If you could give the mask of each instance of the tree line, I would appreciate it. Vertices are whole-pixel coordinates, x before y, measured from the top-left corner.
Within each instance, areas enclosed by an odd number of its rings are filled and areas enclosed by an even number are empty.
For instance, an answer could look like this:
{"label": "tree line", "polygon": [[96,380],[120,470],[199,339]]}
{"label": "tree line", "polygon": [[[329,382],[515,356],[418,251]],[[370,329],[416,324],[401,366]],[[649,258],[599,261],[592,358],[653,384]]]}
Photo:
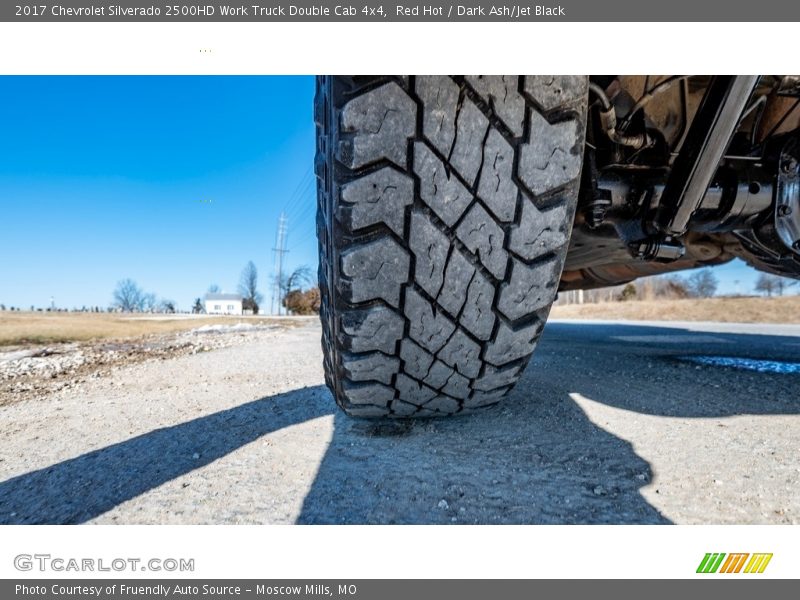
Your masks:
{"label": "tree line", "polygon": [[[710,268],[695,271],[687,277],[676,275],[666,275],[646,277],[624,285],[577,292],[568,292],[560,294],[559,303],[575,303],[579,294],[582,302],[593,303],[611,301],[701,298],[713,297],[717,291],[720,281]],[[306,265],[302,265],[273,282],[278,292],[278,304],[290,314],[301,315],[317,314],[320,309],[320,294],[312,269]],[[113,291],[111,304],[107,309],[98,306],[71,310],[75,312],[106,312],[177,313],[177,304],[171,299],[158,297],[155,293],[146,291],[131,278],[126,278],[119,281]],[[258,289],[259,276],[255,265],[251,259],[241,271],[237,292],[242,298],[242,309],[256,315],[263,310],[264,296]],[[798,281],[767,273],[761,273],[755,283],[754,291],[768,297],[783,296],[791,286],[797,285]],[[191,313],[204,313],[202,298],[197,297],[191,307]],[[0,303],[0,311],[21,311],[21,308]],[[30,306],[30,311],[66,311],[61,308],[37,308]],[[222,290],[217,284],[211,284],[206,293],[218,293]]]}
{"label": "tree line", "polygon": [[[279,304],[291,314],[306,315],[319,313],[320,299],[319,290],[315,283],[313,271],[307,265],[302,265],[290,272],[283,274],[279,281],[273,282],[277,289]],[[145,312],[172,313],[176,312],[176,303],[167,299],[159,299],[155,293],[147,292],[132,279],[127,278],[118,282],[113,292],[111,309],[122,312]],[[251,259],[245,266],[240,275],[237,292],[242,298],[242,310],[256,315],[263,311],[264,296],[259,290],[259,277],[257,267]],[[196,297],[190,311],[198,314],[206,311],[201,297]],[[213,294],[222,292],[220,286],[212,283],[205,293]]]}
{"label": "tree line", "polygon": [[[694,271],[689,277],[674,274],[645,277],[626,284],[578,292],[568,292],[560,294],[559,303],[568,304],[579,302],[591,303],[642,300],[707,298],[714,297],[719,287],[719,280],[710,267]],[[781,296],[798,281],[767,273],[761,273],[755,283],[754,291],[767,297]]]}

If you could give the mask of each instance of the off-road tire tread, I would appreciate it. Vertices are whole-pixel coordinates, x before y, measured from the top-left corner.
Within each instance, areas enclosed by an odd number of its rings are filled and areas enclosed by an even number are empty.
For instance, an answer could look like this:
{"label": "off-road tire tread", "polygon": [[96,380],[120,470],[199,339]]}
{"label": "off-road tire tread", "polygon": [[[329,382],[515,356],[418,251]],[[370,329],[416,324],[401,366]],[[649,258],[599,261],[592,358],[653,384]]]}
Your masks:
{"label": "off-road tire tread", "polygon": [[317,148],[319,271],[325,379],[340,407],[351,416],[412,418],[463,413],[495,404],[513,387],[531,356],[557,291],[575,211],[582,160],[587,106],[587,78],[579,76],[339,76],[318,78],[315,105]]}

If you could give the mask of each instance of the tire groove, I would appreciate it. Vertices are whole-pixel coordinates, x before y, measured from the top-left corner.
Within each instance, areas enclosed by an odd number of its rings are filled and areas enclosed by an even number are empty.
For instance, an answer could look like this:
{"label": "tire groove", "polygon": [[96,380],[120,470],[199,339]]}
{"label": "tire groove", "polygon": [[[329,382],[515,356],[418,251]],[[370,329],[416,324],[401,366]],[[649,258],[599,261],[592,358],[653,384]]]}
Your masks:
{"label": "tire groove", "polygon": [[[406,79],[387,76],[351,78],[340,76],[321,80],[320,87],[326,94],[317,94],[330,104],[314,113],[326,116],[318,127],[318,153],[323,147],[326,166],[322,170],[328,175],[318,179],[318,226],[320,230],[320,285],[330,297],[323,300],[321,313],[325,351],[326,380],[332,388],[337,401],[347,412],[357,416],[368,414],[398,417],[457,413],[479,408],[478,402],[496,401],[509,390],[529,359],[548,311],[542,308],[511,321],[498,308],[498,302],[508,283],[514,261],[529,267],[556,259],[562,264],[566,247],[548,248],[526,261],[510,248],[511,232],[521,227],[523,202],[532,202],[537,208],[574,205],[577,191],[575,179],[535,196],[522,182],[520,176],[520,156],[523,146],[530,143],[532,109],[549,123],[581,118],[578,111],[570,107],[545,111],[522,92],[525,80],[518,76],[516,81],[522,107],[522,135],[517,138],[499,116],[493,97],[480,95],[464,77],[450,77],[458,87],[458,100],[453,117],[453,135],[446,158],[424,134],[426,106],[417,92],[420,78],[412,76]],[[387,365],[390,370],[375,375],[382,381],[389,375],[392,397],[384,407],[350,403],[343,382],[353,385],[343,368],[343,351],[339,349],[340,336],[353,337],[341,330],[340,317],[353,311],[366,311],[370,314],[379,308],[390,310],[397,326],[402,322],[402,331],[392,329],[393,355],[381,350],[348,351],[349,360],[374,356],[397,360],[396,364],[379,360],[375,365]],[[388,167],[410,178],[413,184],[413,198],[404,207],[401,235],[392,228],[400,224],[399,219],[393,218],[391,228],[384,217],[365,227],[351,228],[337,217],[341,186],[374,174]],[[343,252],[357,249],[380,240],[389,240],[402,250],[408,265],[406,280],[398,282],[399,298],[397,308],[380,297],[354,302],[345,299],[340,282],[353,286],[373,278],[373,284],[394,285],[398,275],[382,278],[392,270],[383,271],[375,269],[377,259],[385,265],[392,255],[383,252],[373,257],[365,256],[369,263],[347,277],[340,273],[339,257]],[[497,220],[491,208],[477,192],[486,170],[487,144],[492,131],[496,131],[510,146],[513,155],[509,178],[517,190],[512,220],[508,221]],[[448,178],[453,178],[471,197],[457,218],[445,215],[453,223],[450,227],[422,197],[422,181],[414,166],[418,144],[442,165]],[[454,328],[443,342],[435,341],[436,352],[427,352],[432,358],[421,380],[405,371],[410,367],[401,356],[402,340],[411,340],[412,321],[407,309],[411,290],[418,296],[414,306],[429,306],[424,309],[414,307],[412,315],[441,315],[453,324]],[[441,279],[432,295],[415,280],[418,252],[425,251],[418,241],[412,249],[412,215],[416,212],[448,242],[447,251],[439,250],[429,256],[425,263],[432,271],[427,281],[434,281],[435,273],[441,273]],[[369,150],[386,137],[400,135],[402,131],[414,133],[409,137],[405,132],[405,165],[397,165],[396,145],[375,153],[384,152],[394,160],[383,157],[371,160],[372,154],[365,154],[363,145],[348,159],[359,166],[352,169],[338,159],[335,141],[338,135],[352,145],[359,136],[371,136]],[[469,235],[469,243],[477,250],[473,253],[456,233],[477,204],[503,233],[502,245],[496,245],[482,236],[500,234],[487,228],[477,235]],[[368,116],[369,111],[379,111],[382,107],[359,100],[371,93],[381,94],[381,98],[393,93],[389,106],[404,107],[409,101],[398,99],[401,93],[408,99],[415,112],[411,129],[398,130],[398,123],[406,122],[405,112],[390,115],[384,104],[382,112]],[[439,302],[449,276],[466,275],[468,267],[471,271],[463,292],[465,296],[455,316]],[[512,383],[487,390],[475,390],[476,381],[488,374],[490,365],[493,371],[519,368],[509,379]],[[436,388],[425,382],[447,347],[448,357],[458,368],[446,363],[452,371],[443,385]],[[505,276],[499,280],[484,264],[482,258],[493,254],[489,248],[506,251]],[[352,101],[358,101],[365,118],[373,119],[370,126],[359,129],[360,113],[349,112],[348,121],[351,131],[340,131],[339,113]],[[482,340],[463,325],[464,318],[493,319],[489,340]],[[443,391],[454,379],[456,372],[466,380],[465,397],[456,398]],[[471,137],[479,157],[465,157],[466,141],[459,139],[460,131]],[[416,400],[402,397],[401,387],[414,384],[430,391],[421,395],[406,387]],[[458,163],[474,177],[472,182],[451,164],[457,146],[459,150]],[[501,114],[510,115],[518,114],[518,100],[500,107]],[[493,291],[492,302],[484,307],[480,302],[480,294],[488,292],[488,285]],[[442,404],[437,408],[425,408],[438,398],[447,398],[453,405]],[[460,254],[459,266],[452,274],[448,271],[456,252]],[[482,127],[484,116],[488,125],[476,140],[476,127]],[[459,367],[473,373],[477,363],[477,376],[470,377],[460,372]],[[467,101],[478,109],[464,112]],[[447,106],[451,106],[455,90],[451,88]],[[503,170],[495,170],[499,187]],[[469,356],[476,346],[478,350],[477,360]],[[500,274],[496,259],[489,263]],[[376,292],[382,296],[395,299],[385,291]],[[487,353],[491,348],[493,364],[487,360]],[[439,381],[446,371],[438,374],[432,381]],[[445,260],[441,268],[435,266],[437,260]],[[428,95],[432,104],[440,97]],[[399,384],[401,374],[409,383]],[[436,394],[431,399],[422,400],[432,392]],[[503,361],[504,351],[511,360]],[[467,309],[479,311],[474,314],[467,313]],[[477,327],[478,334],[486,335]]]}

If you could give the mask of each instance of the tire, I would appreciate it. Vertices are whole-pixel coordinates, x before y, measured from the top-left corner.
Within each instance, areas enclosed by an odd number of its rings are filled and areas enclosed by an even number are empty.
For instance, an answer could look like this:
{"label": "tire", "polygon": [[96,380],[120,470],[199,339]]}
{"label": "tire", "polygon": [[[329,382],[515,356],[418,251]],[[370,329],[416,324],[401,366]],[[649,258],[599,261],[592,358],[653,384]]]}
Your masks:
{"label": "tire", "polygon": [[351,417],[435,417],[467,412],[497,403],[511,389],[533,353],[558,287],[577,202],[586,123],[587,78],[574,76],[390,77],[318,77],[316,94],[319,265],[325,377],[338,405]]}

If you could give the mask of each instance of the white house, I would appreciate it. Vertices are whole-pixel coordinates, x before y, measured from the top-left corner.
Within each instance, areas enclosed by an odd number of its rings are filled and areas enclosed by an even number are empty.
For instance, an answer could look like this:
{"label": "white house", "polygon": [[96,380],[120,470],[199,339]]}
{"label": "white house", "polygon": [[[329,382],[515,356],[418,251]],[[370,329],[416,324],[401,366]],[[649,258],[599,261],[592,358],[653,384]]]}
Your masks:
{"label": "white house", "polygon": [[207,314],[230,315],[243,315],[243,310],[242,304],[243,300],[242,296],[235,294],[211,293],[207,293],[204,298],[205,311]]}

